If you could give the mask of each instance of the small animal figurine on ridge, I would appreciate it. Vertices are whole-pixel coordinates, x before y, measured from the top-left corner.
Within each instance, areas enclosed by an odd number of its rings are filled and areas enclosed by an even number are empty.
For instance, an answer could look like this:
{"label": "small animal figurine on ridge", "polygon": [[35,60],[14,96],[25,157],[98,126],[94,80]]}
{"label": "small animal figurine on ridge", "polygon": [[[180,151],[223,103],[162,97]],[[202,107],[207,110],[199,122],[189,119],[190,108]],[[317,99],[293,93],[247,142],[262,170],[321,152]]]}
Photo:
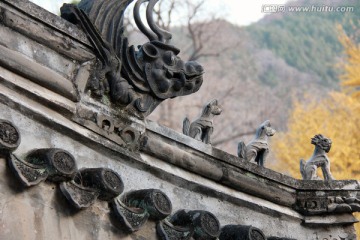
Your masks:
{"label": "small animal figurine on ridge", "polygon": [[238,147],[238,156],[251,162],[256,162],[259,166],[264,166],[266,158],[269,152],[268,137],[270,137],[274,135],[276,131],[272,128],[269,120],[267,120],[259,126],[256,131],[255,138],[247,145],[245,145],[243,141],[239,142]]}
{"label": "small animal figurine on ridge", "polygon": [[186,117],[183,121],[183,133],[186,135],[203,142],[206,144],[211,144],[211,142],[210,137],[213,131],[213,119],[215,115],[220,115],[222,111],[221,107],[222,106],[218,105],[218,101],[216,99],[209,102],[209,103],[205,105],[202,111],[201,116],[190,124],[190,120]]}
{"label": "small animal figurine on ridge", "polygon": [[330,171],[330,161],[326,154],[330,151],[332,142],[331,139],[327,138],[320,134],[314,136],[311,140],[311,144],[316,145],[312,156],[306,163],[302,158],[300,161],[300,171],[304,180],[321,180],[317,174],[317,168],[321,167],[323,174],[324,180],[334,180],[334,179]]}

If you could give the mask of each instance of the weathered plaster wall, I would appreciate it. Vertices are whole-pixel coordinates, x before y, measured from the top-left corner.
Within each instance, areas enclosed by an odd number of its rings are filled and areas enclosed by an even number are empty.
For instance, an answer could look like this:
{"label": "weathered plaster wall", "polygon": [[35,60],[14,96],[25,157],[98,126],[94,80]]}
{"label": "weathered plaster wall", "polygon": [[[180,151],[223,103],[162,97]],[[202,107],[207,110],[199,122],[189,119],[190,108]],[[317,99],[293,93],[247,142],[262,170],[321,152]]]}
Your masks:
{"label": "weathered plaster wall", "polygon": [[[87,116],[94,112],[115,120],[123,116],[112,109],[95,101],[83,91],[89,76],[94,57],[84,34],[79,28],[25,0],[0,0],[0,119],[9,120],[19,128],[22,143],[13,154],[22,159],[31,151],[40,148],[62,148],[73,155],[79,168],[106,167],[119,173],[125,185],[125,191],[153,188],[161,189],[172,201],[173,209],[206,210],[214,214],[223,226],[229,224],[252,225],[260,229],[267,235],[305,240],[316,239],[355,239],[353,224],[357,220],[349,213],[334,214],[326,212],[326,205],[321,216],[304,216],[295,209],[299,192],[305,192],[305,201],[309,191],[316,196],[336,196],[357,197],[360,186],[357,181],[305,182],[288,177],[245,161],[152,122],[133,119],[127,119],[132,127],[142,133],[140,148],[133,149],[118,141],[114,134],[101,128]],[[29,188],[24,188],[6,164],[6,156],[1,156],[0,164],[0,239],[14,240],[27,239],[156,239],[155,222],[150,220],[138,231],[131,234],[127,233],[109,209],[107,202],[97,201],[91,207],[79,211],[74,209],[66,200],[55,183],[45,182]]]}
{"label": "weathered plaster wall", "polygon": [[[194,209],[210,211],[217,216],[222,225],[235,224],[252,225],[261,229],[268,236],[279,236],[300,239],[316,239],[316,233],[322,239],[330,236],[346,236],[353,230],[352,226],[347,227],[315,228],[300,227],[303,217],[294,211],[264,200],[220,185],[201,177],[160,161],[144,154],[135,156],[135,159],[130,157],[124,158],[122,154],[94,142],[89,142],[84,138],[77,138],[68,131],[57,127],[53,122],[39,122],[34,119],[40,119],[27,112],[23,115],[21,109],[15,110],[4,104],[0,104],[1,118],[10,120],[15,123],[21,132],[22,142],[14,154],[20,157],[32,150],[38,148],[62,148],[73,154],[79,167],[107,167],[119,172],[125,184],[125,191],[150,188],[158,188],[167,194],[173,203],[173,212],[179,209]],[[90,208],[78,211],[71,207],[54,183],[42,183],[28,189],[23,187],[6,165],[6,160],[1,158],[0,167],[0,186],[1,190],[0,199],[0,239],[120,239],[156,239],[155,228],[155,223],[150,221],[138,232],[128,235],[116,221],[115,217],[111,215],[106,202],[99,201]]]}

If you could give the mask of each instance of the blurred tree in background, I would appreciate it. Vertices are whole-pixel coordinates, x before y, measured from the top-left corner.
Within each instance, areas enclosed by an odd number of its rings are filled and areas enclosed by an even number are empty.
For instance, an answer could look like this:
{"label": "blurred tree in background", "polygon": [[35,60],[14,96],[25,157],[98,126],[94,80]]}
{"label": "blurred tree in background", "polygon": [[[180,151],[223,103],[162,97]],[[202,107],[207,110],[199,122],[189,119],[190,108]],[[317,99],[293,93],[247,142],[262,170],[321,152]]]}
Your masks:
{"label": "blurred tree in background", "polygon": [[344,71],[343,75],[341,75],[343,90],[348,93],[349,93],[360,102],[360,48],[359,44],[356,44],[356,39],[357,41],[360,35],[358,31],[354,31],[356,32],[352,36],[348,36],[343,33],[340,37],[340,41],[344,47],[346,52],[347,60],[343,65]]}
{"label": "blurred tree in background", "polygon": [[[319,101],[313,100],[308,100],[307,104],[295,102],[293,110],[288,121],[288,130],[274,137],[273,148],[278,161],[274,167],[277,170],[291,175],[297,178],[301,177],[299,169],[299,159],[303,157],[306,161],[312,154],[314,147],[311,143],[311,138],[316,134],[321,133],[332,139],[333,143],[329,156],[331,163],[331,171],[336,179],[360,179],[360,136],[359,132],[360,122],[360,44],[356,41],[357,35],[349,36],[342,31],[340,35],[339,39],[344,48],[345,56],[344,62],[340,63],[343,73],[340,77],[343,88],[341,92],[331,92],[328,97]],[[355,225],[358,237],[360,234],[360,224]],[[356,217],[360,217],[360,213],[355,213]]]}
{"label": "blurred tree in background", "polygon": [[345,56],[345,60],[339,64],[343,71],[340,77],[343,87],[341,92],[329,92],[328,97],[320,100],[311,100],[309,95],[305,103],[295,102],[288,121],[288,131],[279,133],[277,137],[274,137],[273,148],[278,161],[274,167],[278,170],[284,172],[298,178],[300,177],[299,166],[299,158],[309,159],[312,154],[314,147],[310,142],[313,135],[321,133],[333,140],[333,145],[329,155],[331,162],[331,168],[332,172],[337,179],[355,179],[360,178],[360,135],[359,133],[360,121],[360,45],[354,39],[356,38],[346,35],[342,30],[339,39],[344,48]]}
{"label": "blurred tree in background", "polygon": [[299,166],[299,158],[307,159],[311,156],[314,146],[310,145],[311,139],[315,134],[321,133],[333,140],[333,145],[329,155],[331,162],[331,168],[332,172],[337,179],[355,179],[360,177],[360,136],[359,131],[360,119],[360,45],[356,41],[356,36],[349,36],[340,28],[341,32],[339,39],[344,48],[345,57],[344,61],[339,64],[343,71],[340,77],[343,87],[341,92],[330,92],[328,97],[319,101],[308,99],[306,103],[295,102],[293,110],[288,121],[288,130],[275,136],[273,142],[275,154],[278,161],[274,167],[278,170],[289,174],[295,177],[300,177]]}
{"label": "blurred tree in background", "polygon": [[[252,138],[258,125],[268,118],[272,124],[278,131],[285,131],[289,115],[293,108],[293,98],[298,99],[299,103],[304,102],[303,93],[306,92],[318,101],[327,96],[327,91],[340,90],[338,78],[339,70],[332,66],[338,61],[342,51],[341,43],[337,39],[336,24],[341,24],[346,31],[352,30],[350,22],[358,19],[358,12],[345,12],[301,13],[294,14],[282,13],[270,14],[258,22],[245,27],[236,26],[220,18],[225,14],[219,9],[207,9],[207,2],[203,0],[161,0],[156,6],[154,18],[159,26],[173,33],[172,44],[181,49],[180,55],[183,60],[195,59],[203,65],[205,72],[203,85],[197,93],[192,95],[165,101],[150,115],[149,119],[180,132],[182,128],[182,120],[186,116],[193,120],[200,112],[203,105],[216,97],[223,108],[223,113],[214,120],[215,126],[212,143],[214,147],[236,155],[236,147],[239,141],[249,142]],[[136,45],[149,41],[140,34],[132,21],[132,9],[131,5],[126,13],[125,23],[130,43]],[[334,0],[330,3],[335,6],[355,6],[358,0]],[[297,0],[296,5],[320,4],[317,0]]]}
{"label": "blurred tree in background", "polygon": [[288,131],[280,133],[273,137],[273,148],[278,162],[275,167],[278,171],[285,172],[297,178],[301,178],[299,167],[299,160],[302,158],[306,160],[310,158],[315,146],[311,144],[311,138],[316,134],[320,133],[333,140],[332,148],[328,155],[331,162],[331,171],[336,179],[355,179],[360,178],[360,147],[359,149],[360,139],[359,129],[360,123],[360,100],[341,92],[331,92],[327,98],[319,101],[309,100],[307,104],[295,102],[294,107],[288,122]]}

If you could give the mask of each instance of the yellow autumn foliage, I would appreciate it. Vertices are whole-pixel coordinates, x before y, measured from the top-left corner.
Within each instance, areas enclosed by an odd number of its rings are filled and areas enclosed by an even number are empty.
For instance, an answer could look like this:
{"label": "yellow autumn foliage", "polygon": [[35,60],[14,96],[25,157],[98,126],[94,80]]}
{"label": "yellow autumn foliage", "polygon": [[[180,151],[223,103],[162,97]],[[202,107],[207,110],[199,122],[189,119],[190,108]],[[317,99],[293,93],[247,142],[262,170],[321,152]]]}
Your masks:
{"label": "yellow autumn foliage", "polygon": [[[320,101],[312,100],[308,100],[305,105],[295,101],[293,111],[290,116],[288,123],[288,131],[280,133],[273,137],[272,143],[274,152],[277,159],[277,164],[273,167],[280,172],[292,175],[294,177],[301,178],[299,163],[300,158],[308,159],[311,157],[314,147],[311,143],[311,138],[316,134],[320,133],[333,140],[332,148],[328,154],[331,164],[331,171],[334,177],[339,180],[344,179],[360,179],[360,45],[356,43],[342,31],[339,38],[344,48],[346,58],[344,62],[339,65],[343,68],[343,73],[340,77],[343,88],[341,92],[331,92],[328,97]],[[360,236],[360,224],[355,224],[357,236]],[[360,213],[355,213],[355,216],[359,219]],[[317,173],[321,176],[321,170]]]}
{"label": "yellow autumn foliage", "polygon": [[346,57],[346,61],[341,64],[344,73],[340,76],[342,81],[342,85],[345,87],[344,90],[351,93],[354,97],[360,99],[360,45],[353,42],[351,38],[344,33],[342,30],[339,39],[344,47]]}
{"label": "yellow autumn foliage", "polygon": [[360,122],[360,101],[343,93],[332,92],[327,99],[319,101],[310,101],[305,105],[295,102],[293,111],[288,122],[288,131],[283,133],[279,133],[273,137],[272,144],[272,148],[275,154],[277,161],[276,170],[289,174],[297,178],[301,178],[299,167],[299,160],[302,158],[306,160],[310,158],[315,147],[311,143],[311,138],[316,134],[320,133],[333,140],[332,148],[328,155],[331,161],[331,171],[336,179],[353,179],[360,178],[360,136],[359,132]]}
{"label": "yellow autumn foliage", "polygon": [[299,160],[302,158],[306,160],[311,157],[314,147],[310,142],[312,137],[316,134],[322,134],[332,139],[333,143],[330,153],[328,154],[331,161],[331,170],[334,176],[338,179],[360,179],[360,136],[359,132],[360,128],[360,45],[355,43],[343,30],[338,37],[344,48],[345,61],[340,64],[342,68],[341,82],[344,87],[341,92],[331,92],[328,97],[319,101],[308,99],[305,105],[295,101],[294,107],[289,119],[287,132],[277,134],[273,139],[273,147],[277,162],[275,169],[288,174],[300,179]]}

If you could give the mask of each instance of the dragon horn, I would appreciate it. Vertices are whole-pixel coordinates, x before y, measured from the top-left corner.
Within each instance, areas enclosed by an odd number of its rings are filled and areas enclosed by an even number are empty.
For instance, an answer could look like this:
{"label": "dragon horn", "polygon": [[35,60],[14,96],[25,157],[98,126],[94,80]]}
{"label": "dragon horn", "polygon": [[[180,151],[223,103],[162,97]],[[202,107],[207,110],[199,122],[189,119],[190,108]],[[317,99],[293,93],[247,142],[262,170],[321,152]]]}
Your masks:
{"label": "dragon horn", "polygon": [[156,25],[153,18],[153,11],[154,7],[158,1],[159,0],[149,0],[149,3],[146,10],[146,16],[148,24],[152,30],[158,37],[160,42],[167,43],[168,43],[171,38],[172,38],[172,34]]}
{"label": "dragon horn", "polygon": [[143,23],[140,16],[140,12],[139,14],[141,3],[142,5],[145,1],[146,2],[150,0],[138,0],[135,5],[134,8],[133,13],[135,21],[136,24],[140,31],[147,36],[150,41],[158,39],[157,38],[157,36],[151,32],[149,30]]}

